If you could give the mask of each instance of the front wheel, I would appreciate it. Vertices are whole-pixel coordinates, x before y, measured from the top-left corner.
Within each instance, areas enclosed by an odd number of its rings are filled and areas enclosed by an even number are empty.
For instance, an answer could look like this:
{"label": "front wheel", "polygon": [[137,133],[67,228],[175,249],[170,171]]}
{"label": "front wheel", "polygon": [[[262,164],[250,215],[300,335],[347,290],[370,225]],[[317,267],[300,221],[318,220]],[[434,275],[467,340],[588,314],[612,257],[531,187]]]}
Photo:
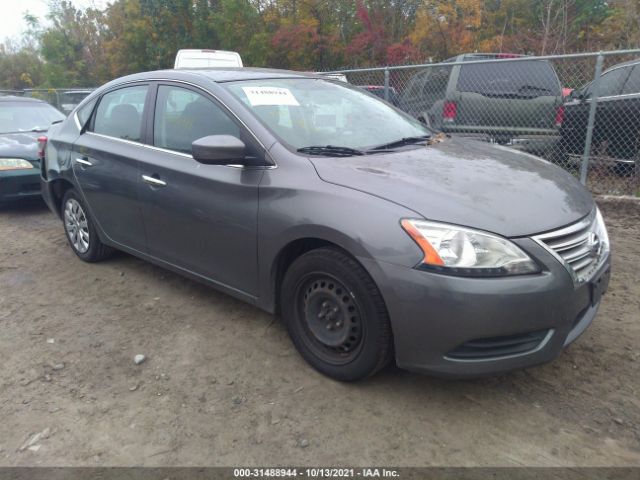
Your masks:
{"label": "front wheel", "polygon": [[62,203],[63,222],[66,235],[69,244],[76,255],[81,259],[87,262],[97,262],[106,258],[110,255],[112,250],[107,246],[103,244],[98,236],[95,226],[84,203],[78,194],[74,189],[70,189],[65,193]]}
{"label": "front wheel", "polygon": [[392,337],[390,323],[384,302],[378,288],[363,267],[351,257],[336,249],[322,248],[304,254],[294,261],[286,273],[281,287],[280,304],[285,323],[296,348],[309,364],[325,375],[341,381],[356,381],[374,375],[392,359]]}

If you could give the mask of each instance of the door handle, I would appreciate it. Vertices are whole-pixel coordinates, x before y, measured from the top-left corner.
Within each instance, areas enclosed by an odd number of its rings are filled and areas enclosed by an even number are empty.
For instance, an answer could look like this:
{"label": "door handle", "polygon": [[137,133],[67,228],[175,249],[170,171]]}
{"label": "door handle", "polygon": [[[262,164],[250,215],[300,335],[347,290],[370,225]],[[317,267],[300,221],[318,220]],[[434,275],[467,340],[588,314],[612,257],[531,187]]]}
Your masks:
{"label": "door handle", "polygon": [[85,157],[86,158],[76,158],[75,161],[78,165],[79,164],[84,167],[90,167],[94,165]]}
{"label": "door handle", "polygon": [[150,185],[158,187],[163,187],[167,185],[168,184],[164,181],[159,179],[152,176],[142,175],[142,178],[144,182]]}

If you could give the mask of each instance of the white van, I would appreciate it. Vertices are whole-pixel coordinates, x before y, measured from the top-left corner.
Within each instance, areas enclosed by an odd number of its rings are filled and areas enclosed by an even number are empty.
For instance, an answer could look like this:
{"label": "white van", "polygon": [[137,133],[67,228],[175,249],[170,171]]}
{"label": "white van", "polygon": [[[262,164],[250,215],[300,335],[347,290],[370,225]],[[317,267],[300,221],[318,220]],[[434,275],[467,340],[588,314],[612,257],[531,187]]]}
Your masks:
{"label": "white van", "polygon": [[243,67],[242,59],[237,52],[220,50],[198,49],[182,49],[177,52],[174,67],[175,69],[194,68],[223,67]]}

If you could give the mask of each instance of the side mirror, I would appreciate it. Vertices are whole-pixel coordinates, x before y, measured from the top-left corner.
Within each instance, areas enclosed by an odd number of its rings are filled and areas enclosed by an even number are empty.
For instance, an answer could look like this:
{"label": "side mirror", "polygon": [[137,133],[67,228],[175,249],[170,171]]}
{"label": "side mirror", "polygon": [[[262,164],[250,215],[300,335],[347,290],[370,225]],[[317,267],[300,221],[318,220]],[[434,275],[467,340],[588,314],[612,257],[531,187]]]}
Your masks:
{"label": "side mirror", "polygon": [[230,135],[211,135],[195,140],[192,144],[192,154],[194,159],[199,162],[205,164],[214,165],[245,164],[246,146],[241,140],[234,136]]}

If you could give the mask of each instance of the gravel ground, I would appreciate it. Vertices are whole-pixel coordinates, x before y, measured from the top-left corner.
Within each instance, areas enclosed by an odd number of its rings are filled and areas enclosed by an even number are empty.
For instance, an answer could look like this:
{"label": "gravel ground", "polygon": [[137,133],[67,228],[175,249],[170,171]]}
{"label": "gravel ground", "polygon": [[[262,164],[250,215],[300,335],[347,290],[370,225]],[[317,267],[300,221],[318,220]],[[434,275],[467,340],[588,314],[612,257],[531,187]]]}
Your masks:
{"label": "gravel ground", "polygon": [[[614,270],[610,288],[594,325],[557,360],[542,367],[475,381],[446,381],[404,372],[392,367],[364,383],[338,384],[313,371],[296,353],[282,325],[272,317],[213,290],[121,253],[103,264],[85,264],[76,258],[66,243],[60,222],[40,203],[0,209],[0,419],[0,465],[102,466],[107,465],[296,465],[503,466],[640,465],[640,202],[602,204],[614,246]],[[137,366],[133,356],[144,353],[146,360]]]}

